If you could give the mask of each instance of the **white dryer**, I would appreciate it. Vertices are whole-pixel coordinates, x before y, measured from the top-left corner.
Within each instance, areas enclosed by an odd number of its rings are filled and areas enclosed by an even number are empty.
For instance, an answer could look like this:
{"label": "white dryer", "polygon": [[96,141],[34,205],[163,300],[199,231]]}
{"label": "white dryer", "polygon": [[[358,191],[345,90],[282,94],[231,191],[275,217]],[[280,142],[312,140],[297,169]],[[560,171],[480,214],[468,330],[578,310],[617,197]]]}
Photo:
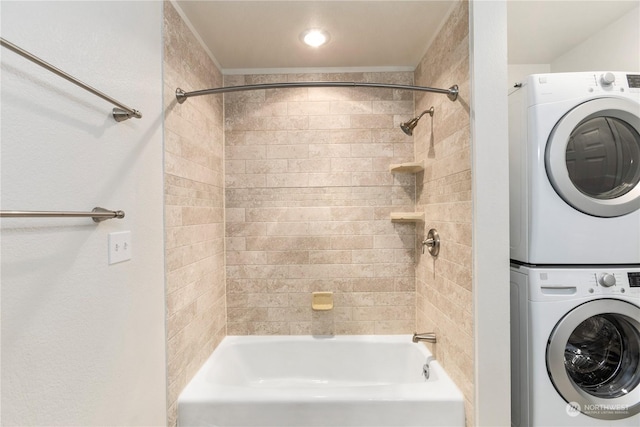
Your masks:
{"label": "white dryer", "polygon": [[533,268],[511,264],[511,329],[512,427],[568,426],[627,427],[640,425],[640,267]]}
{"label": "white dryer", "polygon": [[582,72],[576,73],[539,74],[529,76],[521,88],[509,95],[511,259],[522,263],[544,265],[640,264],[640,73],[608,72]]}

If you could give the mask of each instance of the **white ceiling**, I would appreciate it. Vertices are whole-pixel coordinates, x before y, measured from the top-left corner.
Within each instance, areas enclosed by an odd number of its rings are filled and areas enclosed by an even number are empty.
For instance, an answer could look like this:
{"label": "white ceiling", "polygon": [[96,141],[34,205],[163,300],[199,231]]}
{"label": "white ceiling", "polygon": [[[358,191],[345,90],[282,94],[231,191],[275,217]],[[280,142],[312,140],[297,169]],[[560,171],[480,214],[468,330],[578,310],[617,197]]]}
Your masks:
{"label": "white ceiling", "polygon": [[[177,1],[223,69],[313,68],[334,67],[344,68],[355,67],[403,67],[413,70],[447,15],[452,5],[450,1]],[[315,49],[302,44],[298,37],[305,29],[319,27],[329,32],[332,40],[326,45]]]}
{"label": "white ceiling", "polygon": [[[414,70],[457,0],[352,0],[348,1],[332,0],[319,1],[309,0],[233,0],[174,0],[225,73],[244,72],[248,70],[332,69],[385,69]],[[548,63],[639,5],[639,0],[627,1],[604,0],[566,1],[551,0],[543,1],[508,0],[508,43],[509,63],[516,64]],[[311,27],[319,27],[331,33],[331,40],[327,45],[314,49],[303,45],[299,38],[300,33]]]}

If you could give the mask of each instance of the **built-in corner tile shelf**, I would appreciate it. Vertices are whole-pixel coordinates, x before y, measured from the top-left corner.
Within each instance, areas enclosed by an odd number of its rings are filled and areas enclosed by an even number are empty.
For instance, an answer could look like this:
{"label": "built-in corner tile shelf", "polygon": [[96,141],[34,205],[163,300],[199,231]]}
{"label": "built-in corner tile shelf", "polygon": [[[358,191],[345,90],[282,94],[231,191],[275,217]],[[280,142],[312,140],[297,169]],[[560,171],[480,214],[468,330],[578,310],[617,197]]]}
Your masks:
{"label": "built-in corner tile shelf", "polygon": [[393,212],[389,215],[392,222],[396,222],[413,223],[417,222],[424,221],[424,212]]}
{"label": "built-in corner tile shelf", "polygon": [[389,168],[391,173],[417,173],[424,170],[424,162],[407,162],[409,163],[391,164]]}
{"label": "built-in corner tile shelf", "polygon": [[[390,218],[392,222],[405,223],[411,223],[424,222],[424,212],[390,212]],[[389,168],[391,173],[416,173],[424,170],[424,162],[412,162],[396,164],[391,164]]]}

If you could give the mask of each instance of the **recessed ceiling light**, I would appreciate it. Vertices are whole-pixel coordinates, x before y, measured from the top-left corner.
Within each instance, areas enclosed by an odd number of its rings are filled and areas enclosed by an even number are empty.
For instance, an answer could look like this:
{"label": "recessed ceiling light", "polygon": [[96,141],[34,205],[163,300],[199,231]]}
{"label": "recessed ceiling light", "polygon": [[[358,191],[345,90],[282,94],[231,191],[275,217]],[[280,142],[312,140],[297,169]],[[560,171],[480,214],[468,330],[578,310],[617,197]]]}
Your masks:
{"label": "recessed ceiling light", "polygon": [[330,38],[329,34],[325,31],[320,29],[310,29],[305,31],[300,35],[300,39],[309,46],[314,47],[318,47],[323,45],[328,42]]}

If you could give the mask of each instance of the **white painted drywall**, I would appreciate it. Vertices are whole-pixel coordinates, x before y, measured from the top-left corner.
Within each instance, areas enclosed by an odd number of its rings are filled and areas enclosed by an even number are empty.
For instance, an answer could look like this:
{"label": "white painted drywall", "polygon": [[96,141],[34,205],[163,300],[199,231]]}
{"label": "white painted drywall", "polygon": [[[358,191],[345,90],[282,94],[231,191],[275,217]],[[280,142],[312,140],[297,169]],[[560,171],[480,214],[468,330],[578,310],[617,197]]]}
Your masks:
{"label": "white painted drywall", "polygon": [[623,17],[602,29],[574,48],[560,56],[551,62],[551,72],[594,71],[640,71],[640,7],[634,9]]}
{"label": "white painted drywall", "polygon": [[472,138],[473,202],[473,270],[475,370],[475,426],[506,426],[510,424],[510,347],[509,250],[508,123],[507,98],[503,92],[507,81],[507,14],[505,2],[475,1],[470,2],[471,130]]}
{"label": "white painted drywall", "polygon": [[508,67],[508,86],[507,93],[509,94],[516,89],[515,88],[514,85],[525,82],[527,76],[531,74],[546,73],[550,73],[550,64],[510,64]]}
{"label": "white painted drywall", "polygon": [[[2,425],[160,426],[166,424],[163,234],[162,107],[162,2],[1,2],[2,37],[39,56],[129,106],[140,110],[144,117],[117,124],[110,115],[111,105],[29,62],[3,47],[1,51],[1,160],[2,210],[90,210],[95,206],[124,210],[127,218],[95,224],[89,219],[3,219],[1,225]],[[108,233],[131,230],[133,259],[109,266],[107,251]]]}

